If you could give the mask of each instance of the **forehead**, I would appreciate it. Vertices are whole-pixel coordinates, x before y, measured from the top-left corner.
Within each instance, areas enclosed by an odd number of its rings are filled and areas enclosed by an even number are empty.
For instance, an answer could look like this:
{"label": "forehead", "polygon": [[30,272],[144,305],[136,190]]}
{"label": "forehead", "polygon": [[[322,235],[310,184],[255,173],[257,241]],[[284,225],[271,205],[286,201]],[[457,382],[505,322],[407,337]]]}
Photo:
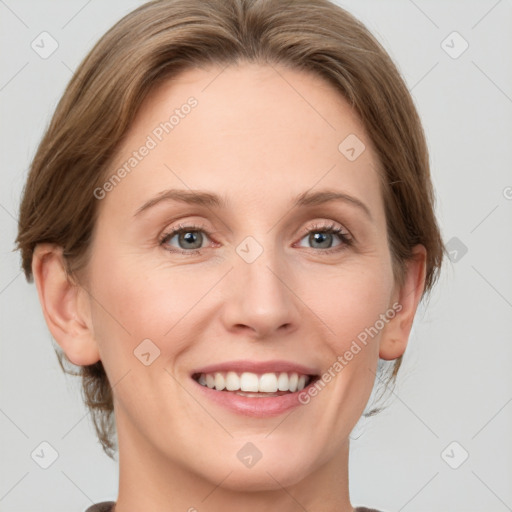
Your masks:
{"label": "forehead", "polygon": [[379,208],[380,189],[377,171],[379,164],[361,121],[339,91],[322,78],[313,74],[280,66],[251,64],[246,63],[227,67],[215,66],[188,69],[153,90],[141,107],[110,169],[111,174],[128,161],[141,146],[151,146],[144,157],[140,158],[115,190],[108,195],[106,203],[113,201],[122,194],[124,202],[133,203],[167,188],[212,190],[225,197],[234,195],[245,201],[259,201],[260,206],[296,196],[308,189],[334,187],[365,198]]}

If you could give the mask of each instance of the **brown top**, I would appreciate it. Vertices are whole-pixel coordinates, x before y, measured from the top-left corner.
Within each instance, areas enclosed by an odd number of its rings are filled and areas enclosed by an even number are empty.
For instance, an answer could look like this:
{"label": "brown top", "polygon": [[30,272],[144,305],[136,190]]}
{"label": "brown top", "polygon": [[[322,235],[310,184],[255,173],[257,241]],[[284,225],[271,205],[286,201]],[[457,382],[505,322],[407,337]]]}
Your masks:
{"label": "brown top", "polygon": [[[112,512],[112,508],[115,503],[116,502],[110,501],[106,502],[103,502],[95,504],[88,508],[85,512]],[[377,510],[364,507],[356,507],[355,512],[380,512]]]}
{"label": "brown top", "polygon": [[112,512],[112,508],[115,503],[116,502],[110,501],[106,502],[103,502],[95,504],[88,508],[85,512]]}

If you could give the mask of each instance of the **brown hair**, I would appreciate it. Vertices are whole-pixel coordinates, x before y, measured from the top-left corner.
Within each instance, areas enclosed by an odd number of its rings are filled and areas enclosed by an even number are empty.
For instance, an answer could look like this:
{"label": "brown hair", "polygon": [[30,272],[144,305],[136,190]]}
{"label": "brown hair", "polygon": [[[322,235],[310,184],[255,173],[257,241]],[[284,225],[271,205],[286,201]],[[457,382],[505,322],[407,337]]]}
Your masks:
{"label": "brown hair", "polygon": [[[80,65],[67,87],[34,158],[21,202],[17,243],[22,255],[22,266],[28,281],[32,280],[31,266],[34,248],[39,242],[50,242],[62,247],[70,277],[86,266],[91,239],[97,213],[97,200],[92,192],[104,182],[107,168],[143,101],[157,84],[187,68],[203,64],[233,64],[241,61],[284,65],[321,76],[340,91],[360,117],[373,144],[382,168],[382,187],[385,204],[388,237],[396,282],[401,283],[413,245],[423,244],[427,250],[425,296],[436,281],[445,251],[434,212],[434,194],[430,177],[428,153],[422,126],[407,87],[387,53],[361,22],[341,8],[326,0],[158,0],[144,4],[123,18],[103,36]],[[112,390],[101,361],[73,373],[62,365],[62,352],[55,347],[62,368],[65,372],[81,375],[83,396],[105,453],[113,458],[115,425],[113,415]],[[394,362],[390,381],[395,378],[401,362],[401,357]]]}

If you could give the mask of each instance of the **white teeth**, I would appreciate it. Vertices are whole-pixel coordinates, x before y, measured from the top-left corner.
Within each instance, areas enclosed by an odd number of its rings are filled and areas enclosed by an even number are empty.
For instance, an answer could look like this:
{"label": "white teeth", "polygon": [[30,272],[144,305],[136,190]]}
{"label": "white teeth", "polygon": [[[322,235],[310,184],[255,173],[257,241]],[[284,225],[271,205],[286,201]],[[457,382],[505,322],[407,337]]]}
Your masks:
{"label": "white teeth", "polygon": [[259,392],[275,393],[278,387],[277,378],[275,373],[266,373],[261,376],[259,380]]}
{"label": "white teeth", "polygon": [[289,379],[288,387],[289,391],[293,392],[297,391],[298,375],[297,373],[292,373]]}
{"label": "white teeth", "polygon": [[238,375],[234,372],[227,372],[226,377],[225,383],[227,391],[236,391],[240,389],[240,379]]}
{"label": "white teeth", "polygon": [[253,373],[245,372],[241,374],[240,383],[240,389],[245,392],[259,392],[258,380],[258,376]]}
{"label": "white teeth", "polygon": [[222,373],[215,373],[215,388],[217,391],[221,391],[226,387],[225,380],[225,379]]}
{"label": "white teeth", "polygon": [[215,387],[215,380],[214,375],[210,374],[207,374],[206,377],[206,383],[207,387],[211,388]]}
{"label": "white teeth", "polygon": [[288,391],[289,389],[288,384],[289,386],[289,379],[287,374],[283,372],[281,373],[280,373],[278,378],[277,381],[277,387],[279,391]]}
{"label": "white teeth", "polygon": [[292,392],[301,391],[310,382],[310,378],[306,375],[300,375],[294,372],[290,373],[283,372],[275,373],[271,372],[263,374],[257,374],[250,372],[244,372],[240,375],[236,372],[230,371],[228,372],[217,372],[209,374],[200,374],[198,380],[199,384],[218,391],[238,391],[252,393],[275,393],[279,391],[288,391]]}

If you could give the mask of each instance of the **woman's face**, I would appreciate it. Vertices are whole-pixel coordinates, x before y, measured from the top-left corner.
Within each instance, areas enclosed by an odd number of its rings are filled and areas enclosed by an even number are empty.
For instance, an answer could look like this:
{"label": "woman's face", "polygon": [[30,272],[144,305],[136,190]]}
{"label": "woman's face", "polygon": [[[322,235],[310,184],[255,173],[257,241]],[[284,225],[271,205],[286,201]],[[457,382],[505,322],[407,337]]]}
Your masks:
{"label": "woman's face", "polygon": [[[318,77],[285,68],[244,64],[236,67],[189,70],[160,86],[147,98],[107,175],[117,175],[97,193],[99,212],[87,274],[93,336],[113,389],[121,459],[139,461],[151,454],[155,467],[177,467],[203,478],[233,488],[262,489],[295,484],[345,452],[349,435],[364,409],[373,386],[380,345],[385,339],[397,294],[393,278],[377,159],[361,123],[338,92]],[[317,390],[290,391],[328,373]],[[227,385],[232,391],[210,388]]]}

